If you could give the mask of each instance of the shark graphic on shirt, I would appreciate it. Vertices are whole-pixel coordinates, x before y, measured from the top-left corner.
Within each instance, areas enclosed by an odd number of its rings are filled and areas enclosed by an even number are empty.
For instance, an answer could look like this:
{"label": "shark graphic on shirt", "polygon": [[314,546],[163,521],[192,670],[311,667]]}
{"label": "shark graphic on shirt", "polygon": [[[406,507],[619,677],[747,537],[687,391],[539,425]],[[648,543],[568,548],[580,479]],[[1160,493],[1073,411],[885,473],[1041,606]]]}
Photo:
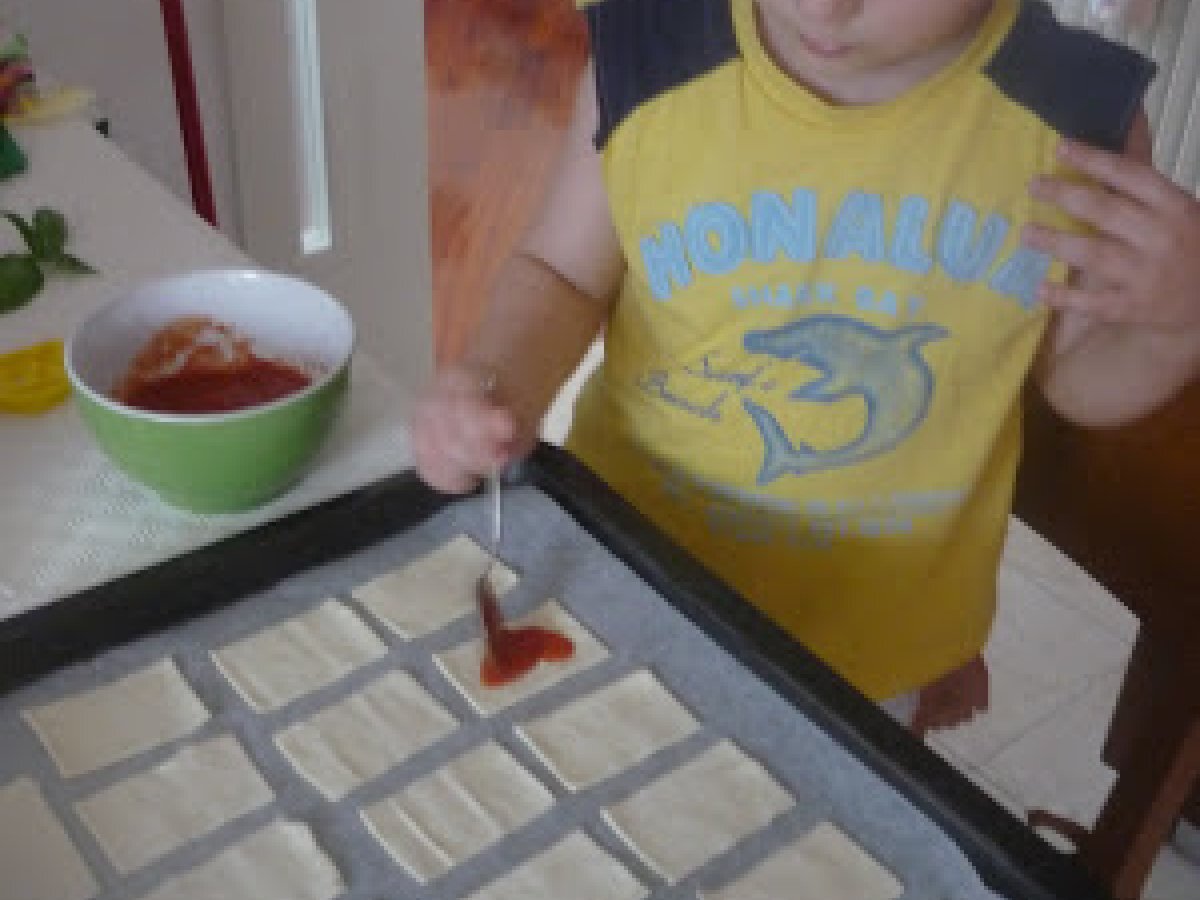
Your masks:
{"label": "shark graphic on shirt", "polygon": [[767,355],[778,360],[800,362],[821,372],[820,377],[790,392],[789,400],[827,404],[859,394],[867,406],[865,424],[859,436],[844,446],[821,452],[801,441],[794,442],[774,415],[759,403],[743,398],[743,406],[763,438],[764,456],[756,483],[766,485],[785,475],[801,475],[854,465],[891,450],[907,438],[927,416],[935,384],[934,376],[921,351],[926,344],[949,336],[947,329],[929,323],[884,330],[846,316],[813,316],[781,327],[747,332],[742,343],[748,352]]}

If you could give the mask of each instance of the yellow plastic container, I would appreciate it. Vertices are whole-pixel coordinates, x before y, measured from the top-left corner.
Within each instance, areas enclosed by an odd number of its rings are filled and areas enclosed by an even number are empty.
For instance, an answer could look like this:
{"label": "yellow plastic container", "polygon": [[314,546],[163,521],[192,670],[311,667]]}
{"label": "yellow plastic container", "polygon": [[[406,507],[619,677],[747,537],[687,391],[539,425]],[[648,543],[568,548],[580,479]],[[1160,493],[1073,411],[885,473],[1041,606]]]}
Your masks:
{"label": "yellow plastic container", "polygon": [[70,395],[70,385],[64,365],[64,346],[62,340],[49,340],[0,355],[0,413],[36,414],[50,409],[64,401]]}

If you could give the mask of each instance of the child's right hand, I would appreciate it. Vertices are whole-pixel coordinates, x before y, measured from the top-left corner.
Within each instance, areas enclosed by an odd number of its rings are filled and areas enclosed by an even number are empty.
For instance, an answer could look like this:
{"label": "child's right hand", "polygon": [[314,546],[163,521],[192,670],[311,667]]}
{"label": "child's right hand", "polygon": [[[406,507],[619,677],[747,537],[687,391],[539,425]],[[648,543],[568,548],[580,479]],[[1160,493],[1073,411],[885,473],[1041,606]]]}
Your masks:
{"label": "child's right hand", "polygon": [[488,372],[462,365],[448,367],[439,373],[420,395],[412,422],[412,437],[417,474],[432,487],[448,493],[464,493],[473,489],[484,475],[529,452],[537,436],[523,434],[516,415],[499,397],[498,392],[489,389],[492,379]]}

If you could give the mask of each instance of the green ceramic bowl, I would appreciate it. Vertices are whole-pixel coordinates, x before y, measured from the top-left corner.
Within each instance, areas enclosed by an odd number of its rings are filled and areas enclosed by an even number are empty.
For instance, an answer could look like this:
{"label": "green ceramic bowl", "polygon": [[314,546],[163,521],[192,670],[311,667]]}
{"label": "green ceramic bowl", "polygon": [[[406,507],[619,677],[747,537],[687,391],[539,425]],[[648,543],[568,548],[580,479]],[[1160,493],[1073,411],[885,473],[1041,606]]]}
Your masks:
{"label": "green ceramic bowl", "polygon": [[[348,391],[354,338],[353,320],[339,303],[319,288],[291,277],[251,270],[220,270],[189,273],[144,285],[101,309],[80,327],[67,346],[66,366],[80,413],[102,449],[121,470],[158,493],[168,503],[191,511],[207,513],[244,511],[276,497],[300,478],[328,434]],[[123,405],[110,394],[149,337],[174,319],[198,314],[232,326],[252,339],[257,352],[320,368],[323,374],[305,389],[280,400],[231,413],[189,415],[148,412]]]}

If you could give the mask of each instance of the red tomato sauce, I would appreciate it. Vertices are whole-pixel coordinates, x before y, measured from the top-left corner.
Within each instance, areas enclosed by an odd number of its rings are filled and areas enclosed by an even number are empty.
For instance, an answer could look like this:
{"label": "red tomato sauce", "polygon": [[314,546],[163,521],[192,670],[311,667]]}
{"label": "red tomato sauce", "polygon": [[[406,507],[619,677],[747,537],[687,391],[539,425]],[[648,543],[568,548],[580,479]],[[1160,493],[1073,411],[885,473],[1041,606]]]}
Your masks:
{"label": "red tomato sauce", "polygon": [[574,644],[568,637],[552,630],[531,626],[519,628],[505,628],[489,636],[488,648],[481,665],[480,673],[481,683],[487,687],[498,687],[518,680],[542,661],[553,662],[566,661],[574,655]]}
{"label": "red tomato sauce", "polygon": [[529,672],[541,661],[556,662],[568,660],[574,655],[574,645],[570,638],[557,632],[537,626],[513,628],[505,623],[495,594],[486,580],[481,580],[478,599],[486,637],[485,650],[480,669],[480,681],[486,687],[499,687],[517,680]]}
{"label": "red tomato sauce", "polygon": [[128,405],[148,411],[187,414],[225,413],[249,408],[277,400],[304,389],[312,383],[313,376],[299,367],[278,360],[261,357],[254,352],[251,341],[228,326],[204,317],[183,317],[163,327],[152,336],[132,363],[128,372],[114,393],[115,398]]}
{"label": "red tomato sauce", "polygon": [[185,372],[133,384],[123,397],[125,403],[144,410],[169,413],[198,414],[232,412],[271,402],[302,390],[312,382],[311,376],[295,367],[276,361],[254,356],[237,367],[227,371]]}

